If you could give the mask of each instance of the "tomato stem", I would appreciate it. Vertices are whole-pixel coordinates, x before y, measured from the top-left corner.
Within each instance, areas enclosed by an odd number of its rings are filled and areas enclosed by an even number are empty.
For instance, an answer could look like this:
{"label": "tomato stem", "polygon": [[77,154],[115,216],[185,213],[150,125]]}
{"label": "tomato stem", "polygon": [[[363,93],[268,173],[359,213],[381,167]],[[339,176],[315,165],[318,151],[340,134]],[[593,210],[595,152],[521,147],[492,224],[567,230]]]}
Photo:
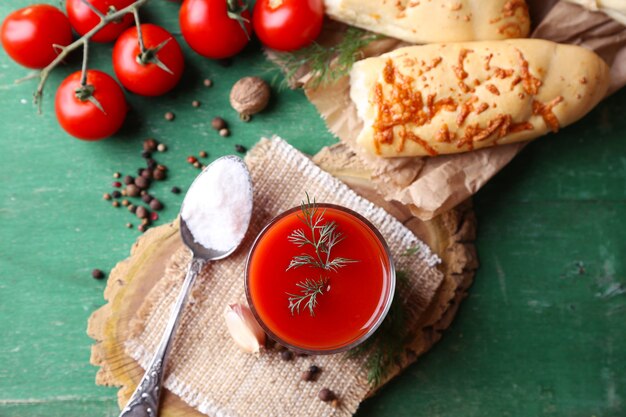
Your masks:
{"label": "tomato stem", "polygon": [[88,41],[84,41],[82,66],[80,83],[83,88],[86,84],[87,73],[88,63],[88,53],[89,43]]}
{"label": "tomato stem", "polygon": [[[100,18],[100,22],[85,34],[81,37],[66,47],[54,48],[60,51],[54,60],[39,72],[39,82],[34,94],[33,101],[38,107],[38,112],[41,113],[41,101],[45,84],[52,70],[58,66],[70,53],[82,46],[86,52],[85,46],[90,41],[92,37],[108,24],[117,21],[124,16],[131,13],[136,17],[138,16],[138,9],[150,0],[136,0],[131,4],[117,11],[108,13],[104,16],[100,11],[95,12]],[[92,9],[96,9],[86,0],[82,1]],[[95,102],[94,105],[98,106]]]}
{"label": "tomato stem", "polygon": [[140,50],[140,52],[142,56],[146,54],[146,50],[144,42],[141,28],[141,24],[139,16],[138,9],[133,9],[133,14],[135,22],[138,37],[138,41]]}
{"label": "tomato stem", "polygon": [[242,29],[246,35],[247,39],[250,40],[250,35],[246,28],[245,23],[250,23],[250,21],[242,16],[242,13],[248,9],[248,5],[246,0],[226,0],[227,4],[227,13],[228,17],[232,19],[237,21]]}

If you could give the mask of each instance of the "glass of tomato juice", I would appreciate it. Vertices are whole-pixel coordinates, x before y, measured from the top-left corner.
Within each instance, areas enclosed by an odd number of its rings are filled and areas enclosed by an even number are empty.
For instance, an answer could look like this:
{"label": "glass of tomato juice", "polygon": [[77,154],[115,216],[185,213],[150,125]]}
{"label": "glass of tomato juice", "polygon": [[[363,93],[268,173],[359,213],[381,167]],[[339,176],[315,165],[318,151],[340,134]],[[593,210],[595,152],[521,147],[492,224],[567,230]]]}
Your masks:
{"label": "glass of tomato juice", "polygon": [[[395,288],[395,268],[389,249],[382,235],[367,219],[350,209],[332,204],[317,204],[308,224],[303,206],[290,209],[275,217],[259,234],[249,253],[246,268],[246,295],[253,314],[267,334],[277,342],[297,352],[312,354],[328,354],[346,351],[362,343],[375,332],[384,319],[391,305]],[[311,304],[311,293],[315,299]]]}

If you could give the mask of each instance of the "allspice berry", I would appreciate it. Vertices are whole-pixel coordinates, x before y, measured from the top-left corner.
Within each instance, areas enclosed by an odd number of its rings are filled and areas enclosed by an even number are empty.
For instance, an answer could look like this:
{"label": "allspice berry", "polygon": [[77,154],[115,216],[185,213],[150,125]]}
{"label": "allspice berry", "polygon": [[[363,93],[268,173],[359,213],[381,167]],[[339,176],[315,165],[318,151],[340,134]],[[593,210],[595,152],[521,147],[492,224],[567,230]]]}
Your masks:
{"label": "allspice berry", "polygon": [[214,117],[211,123],[212,128],[218,131],[227,128],[227,124],[225,120],[223,118],[219,117]]}
{"label": "allspice berry", "polygon": [[155,198],[151,200],[149,204],[152,210],[156,210],[157,211],[162,209],[163,208],[163,204],[157,199]]}
{"label": "allspice berry", "polygon": [[140,191],[139,187],[137,185],[133,184],[128,184],[126,187],[126,192],[127,196],[132,197],[136,197],[139,195]]}
{"label": "allspice berry", "polygon": [[148,188],[150,184],[150,180],[149,179],[144,177],[145,176],[139,176],[135,178],[135,185],[141,189],[143,189]]}
{"label": "allspice berry", "polygon": [[147,218],[148,214],[148,213],[147,209],[143,206],[138,206],[135,213],[138,218],[143,219]]}
{"label": "allspice berry", "polygon": [[318,394],[318,398],[322,401],[327,402],[333,401],[336,397],[334,393],[334,392],[327,388],[324,388],[320,390]]}
{"label": "allspice berry", "polygon": [[153,178],[158,181],[161,181],[165,179],[166,177],[166,171],[157,167],[158,168],[153,171]]}
{"label": "allspice berry", "polygon": [[265,81],[258,77],[244,77],[235,83],[230,92],[230,102],[232,107],[239,113],[241,118],[245,120],[251,115],[258,113],[265,109],[270,100],[271,92],[269,85]]}
{"label": "allspice berry", "polygon": [[151,138],[149,138],[145,140],[143,144],[143,150],[146,151],[151,152],[157,149],[158,143],[155,139]]}

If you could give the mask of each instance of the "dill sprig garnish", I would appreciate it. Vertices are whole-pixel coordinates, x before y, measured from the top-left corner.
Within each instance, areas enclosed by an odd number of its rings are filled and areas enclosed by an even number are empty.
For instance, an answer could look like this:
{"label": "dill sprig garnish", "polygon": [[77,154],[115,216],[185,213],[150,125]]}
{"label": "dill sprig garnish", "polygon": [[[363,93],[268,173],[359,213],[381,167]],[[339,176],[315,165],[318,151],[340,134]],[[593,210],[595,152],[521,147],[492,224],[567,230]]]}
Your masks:
{"label": "dill sprig garnish", "polygon": [[295,51],[278,53],[275,61],[284,72],[285,78],[282,82],[289,83],[301,68],[306,65],[312,76],[307,85],[312,88],[337,80],[348,73],[356,61],[361,58],[361,50],[375,40],[382,39],[382,35],[372,33],[353,27],[349,27],[340,41],[335,45],[326,47],[315,42],[304,48]]}
{"label": "dill sprig garnish", "polygon": [[300,294],[295,294],[287,293],[289,296],[289,307],[293,316],[295,311],[299,314],[302,303],[305,303],[304,307],[309,309],[310,316],[314,316],[314,309],[318,304],[317,296],[324,294],[324,291],[327,291],[329,287],[327,286],[328,278],[321,277],[315,281],[309,278],[304,281],[295,284],[302,289]]}
{"label": "dill sprig garnish", "polygon": [[[391,306],[387,316],[384,320],[380,327],[373,336],[364,343],[350,351],[350,356],[355,356],[363,354],[368,354],[365,366],[367,370],[368,383],[373,387],[379,386],[382,380],[386,377],[403,353],[407,332],[405,324],[405,306],[399,298],[400,290],[396,288]],[[397,286],[401,286],[406,284],[408,280],[406,273],[402,271],[397,271],[396,276]]]}
{"label": "dill sprig garnish", "polygon": [[344,239],[343,234],[338,231],[337,225],[335,221],[325,222],[324,218],[325,210],[320,211],[314,199],[312,202],[306,193],[306,201],[301,202],[301,209],[302,215],[297,217],[307,226],[309,234],[303,229],[296,229],[288,236],[288,240],[299,247],[303,247],[310,244],[314,249],[315,255],[308,254],[304,253],[295,257],[291,260],[287,270],[307,265],[325,270],[336,271],[347,264],[357,262],[357,261],[341,257],[336,257],[331,259],[331,252],[333,248]]}
{"label": "dill sprig garnish", "polygon": [[[343,234],[339,232],[337,224],[333,221],[327,222],[324,218],[325,210],[320,210],[314,199],[312,202],[307,192],[306,201],[302,201],[300,206],[301,214],[297,216],[305,225],[307,230],[301,229],[294,230],[288,237],[289,241],[299,247],[311,246],[314,250],[314,255],[307,253],[303,253],[292,258],[286,270],[307,266],[318,268],[323,270],[336,272],[340,268],[358,261],[342,257],[331,258],[332,249],[344,239]],[[326,286],[328,277],[321,277],[315,281],[309,278],[295,284],[300,288],[302,294],[295,294],[287,293],[292,316],[296,311],[299,315],[302,302],[309,310],[310,314],[314,317],[314,309],[317,305],[317,297],[329,291],[330,286]]]}

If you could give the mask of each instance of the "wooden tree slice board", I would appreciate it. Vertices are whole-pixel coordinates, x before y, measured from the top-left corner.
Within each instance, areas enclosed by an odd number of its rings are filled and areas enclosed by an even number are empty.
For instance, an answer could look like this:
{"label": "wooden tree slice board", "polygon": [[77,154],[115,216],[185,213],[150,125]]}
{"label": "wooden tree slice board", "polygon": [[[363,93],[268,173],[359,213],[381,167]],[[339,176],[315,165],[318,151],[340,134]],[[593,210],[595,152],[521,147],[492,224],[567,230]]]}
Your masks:
{"label": "wooden tree slice board", "polygon": [[[376,192],[370,180],[370,174],[344,145],[338,144],[322,150],[313,159],[319,166],[342,180],[361,195],[384,208],[401,221],[436,252],[442,260],[440,267],[445,277],[431,305],[421,320],[396,367],[383,383],[392,378],[413,362],[441,338],[442,333],[450,324],[473,279],[478,264],[474,245],[476,226],[475,217],[469,202],[426,222],[413,217],[403,205],[384,201]],[[135,360],[125,354],[124,345],[131,331],[131,322],[145,297],[162,276],[168,259],[182,244],[179,235],[178,221],[151,229],[136,240],[131,250],[130,257],[116,265],[110,274],[103,297],[109,302],[93,313],[89,319],[87,333],[97,342],[92,346],[91,363],[99,367],[95,383],[102,385],[119,386],[118,399],[121,408],[125,404],[143,375],[144,371]],[[179,397],[167,391],[163,395],[161,417],[199,417],[203,415],[183,402]]]}

